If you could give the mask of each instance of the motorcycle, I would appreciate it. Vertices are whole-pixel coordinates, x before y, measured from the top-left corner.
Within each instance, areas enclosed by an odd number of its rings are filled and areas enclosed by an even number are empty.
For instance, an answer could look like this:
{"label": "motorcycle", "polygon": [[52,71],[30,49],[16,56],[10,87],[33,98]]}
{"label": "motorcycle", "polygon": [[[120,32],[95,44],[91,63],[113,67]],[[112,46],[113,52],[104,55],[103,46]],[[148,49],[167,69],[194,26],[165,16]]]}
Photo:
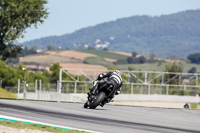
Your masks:
{"label": "motorcycle", "polygon": [[112,100],[113,99],[107,98],[110,97],[113,93],[114,95],[115,91],[112,86],[113,85],[107,85],[107,84],[104,86],[98,86],[98,89],[94,92],[96,93],[92,94],[92,91],[94,87],[95,87],[98,82],[100,82],[99,80],[95,80],[93,83],[93,87],[91,88],[89,93],[86,94],[88,94],[88,98],[87,96],[88,100],[86,102],[85,101],[84,108],[88,108],[89,107],[91,109],[95,109],[98,105],[99,107],[99,105],[103,107],[103,105],[104,105]]}

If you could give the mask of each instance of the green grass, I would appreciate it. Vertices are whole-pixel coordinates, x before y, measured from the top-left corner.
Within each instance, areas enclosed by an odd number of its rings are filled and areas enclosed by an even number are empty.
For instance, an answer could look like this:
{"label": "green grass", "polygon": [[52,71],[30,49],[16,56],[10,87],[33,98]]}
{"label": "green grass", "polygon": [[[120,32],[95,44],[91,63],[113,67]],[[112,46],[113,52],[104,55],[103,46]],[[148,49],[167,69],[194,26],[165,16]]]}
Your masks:
{"label": "green grass", "polygon": [[85,133],[81,131],[71,130],[64,129],[52,127],[50,126],[42,125],[27,123],[15,121],[4,121],[0,120],[0,125],[1,125],[14,128],[21,129],[25,129],[38,130],[51,132],[56,133]]}
{"label": "green grass", "polygon": [[11,93],[4,89],[0,88],[0,98],[5,98],[12,99],[16,99],[17,97],[17,95],[13,93]]}
{"label": "green grass", "polygon": [[98,56],[94,57],[89,57],[85,58],[83,62],[87,64],[97,65],[101,65],[107,67],[113,65],[113,64],[107,61],[103,58]]}
{"label": "green grass", "polygon": [[190,103],[190,104],[191,107],[189,108],[193,109],[197,109],[199,104],[197,103]]}
{"label": "green grass", "polygon": [[93,54],[104,58],[117,59],[115,60],[122,59],[126,59],[128,56],[115,53],[110,52],[108,51],[104,51],[92,49],[79,49],[81,50],[76,50],[81,52]]}

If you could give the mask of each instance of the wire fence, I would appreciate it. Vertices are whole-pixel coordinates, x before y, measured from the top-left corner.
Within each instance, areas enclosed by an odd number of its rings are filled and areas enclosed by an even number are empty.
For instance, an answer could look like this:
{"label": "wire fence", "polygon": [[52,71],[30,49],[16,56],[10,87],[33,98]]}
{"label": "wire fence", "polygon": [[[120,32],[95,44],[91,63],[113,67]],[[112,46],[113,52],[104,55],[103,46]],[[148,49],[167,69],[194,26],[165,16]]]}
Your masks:
{"label": "wire fence", "polygon": [[[185,85],[174,85],[148,84],[138,84],[124,83],[121,89],[121,94],[146,94],[150,95],[154,94],[163,95],[174,95],[193,96],[200,95],[200,87],[198,86],[189,86],[189,87]],[[15,93],[21,93],[44,92],[58,92],[59,94],[59,91],[57,87],[57,84],[43,84],[39,85],[32,83],[28,85],[30,86],[24,88],[24,84],[22,84],[21,83],[20,88],[17,86],[6,86],[5,89],[10,92]],[[89,87],[90,89],[93,85],[93,83],[91,82],[82,82],[70,81],[62,84],[62,85],[61,93],[85,93],[89,92]]]}
{"label": "wire fence", "polygon": [[[122,94],[146,94],[150,95],[154,94],[165,95],[178,95],[191,96],[200,95],[200,74],[177,73],[159,72],[134,71],[123,71],[123,85],[121,91]],[[58,81],[57,84],[43,83],[42,80],[36,80],[35,83],[30,83],[26,84],[18,79],[18,86],[7,86],[4,88],[10,92],[17,93],[47,92],[68,93],[85,93],[89,92],[89,88],[93,87],[93,82],[96,78],[98,74],[104,72],[108,72],[105,70],[80,70],[74,69],[70,70],[66,69],[61,69],[60,77],[62,77],[62,70],[63,71],[72,77],[67,80],[62,80],[62,78]],[[76,76],[72,76],[70,73],[78,74]],[[0,85],[3,83],[0,79]]]}
{"label": "wire fence", "polygon": [[[128,83],[124,83],[121,89],[121,93],[124,94],[145,94],[152,95],[150,94],[167,95],[179,95],[192,96],[199,95],[200,93],[200,86],[189,86],[189,87],[185,85],[169,85],[151,84],[138,84]],[[73,81],[75,82],[70,81],[62,84],[62,89],[61,93],[87,93],[92,86],[92,82],[79,82]]]}

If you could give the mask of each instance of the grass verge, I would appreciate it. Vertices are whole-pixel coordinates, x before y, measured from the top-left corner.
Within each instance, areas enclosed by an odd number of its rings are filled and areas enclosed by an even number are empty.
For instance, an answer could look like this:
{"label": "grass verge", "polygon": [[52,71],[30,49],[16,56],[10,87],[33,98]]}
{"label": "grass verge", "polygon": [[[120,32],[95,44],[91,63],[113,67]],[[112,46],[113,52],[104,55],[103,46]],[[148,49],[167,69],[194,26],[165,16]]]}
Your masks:
{"label": "grass verge", "polygon": [[190,103],[191,109],[197,109],[199,104],[197,103]]}
{"label": "grass verge", "polygon": [[34,124],[21,122],[15,121],[8,121],[0,120],[0,125],[9,127],[14,128],[21,129],[25,129],[38,130],[51,132],[56,133],[84,133],[83,131],[79,131],[67,129],[58,128],[44,125]]}
{"label": "grass verge", "polygon": [[16,99],[17,97],[17,95],[13,93],[11,93],[4,89],[0,88],[0,98],[5,98],[12,99]]}

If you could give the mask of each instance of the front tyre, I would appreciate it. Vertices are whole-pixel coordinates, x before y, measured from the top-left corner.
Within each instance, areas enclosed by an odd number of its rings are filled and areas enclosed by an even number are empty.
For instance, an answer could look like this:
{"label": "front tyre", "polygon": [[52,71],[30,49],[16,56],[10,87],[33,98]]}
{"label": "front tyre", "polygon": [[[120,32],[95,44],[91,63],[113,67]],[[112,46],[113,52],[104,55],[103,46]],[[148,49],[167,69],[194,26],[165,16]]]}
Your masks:
{"label": "front tyre", "polygon": [[91,109],[95,109],[101,102],[103,102],[106,97],[106,94],[104,92],[100,92],[97,98],[98,99],[96,99],[92,102],[89,104],[89,108]]}
{"label": "front tyre", "polygon": [[88,102],[88,100],[87,100],[84,105],[84,106],[82,107],[87,108],[89,107]]}

